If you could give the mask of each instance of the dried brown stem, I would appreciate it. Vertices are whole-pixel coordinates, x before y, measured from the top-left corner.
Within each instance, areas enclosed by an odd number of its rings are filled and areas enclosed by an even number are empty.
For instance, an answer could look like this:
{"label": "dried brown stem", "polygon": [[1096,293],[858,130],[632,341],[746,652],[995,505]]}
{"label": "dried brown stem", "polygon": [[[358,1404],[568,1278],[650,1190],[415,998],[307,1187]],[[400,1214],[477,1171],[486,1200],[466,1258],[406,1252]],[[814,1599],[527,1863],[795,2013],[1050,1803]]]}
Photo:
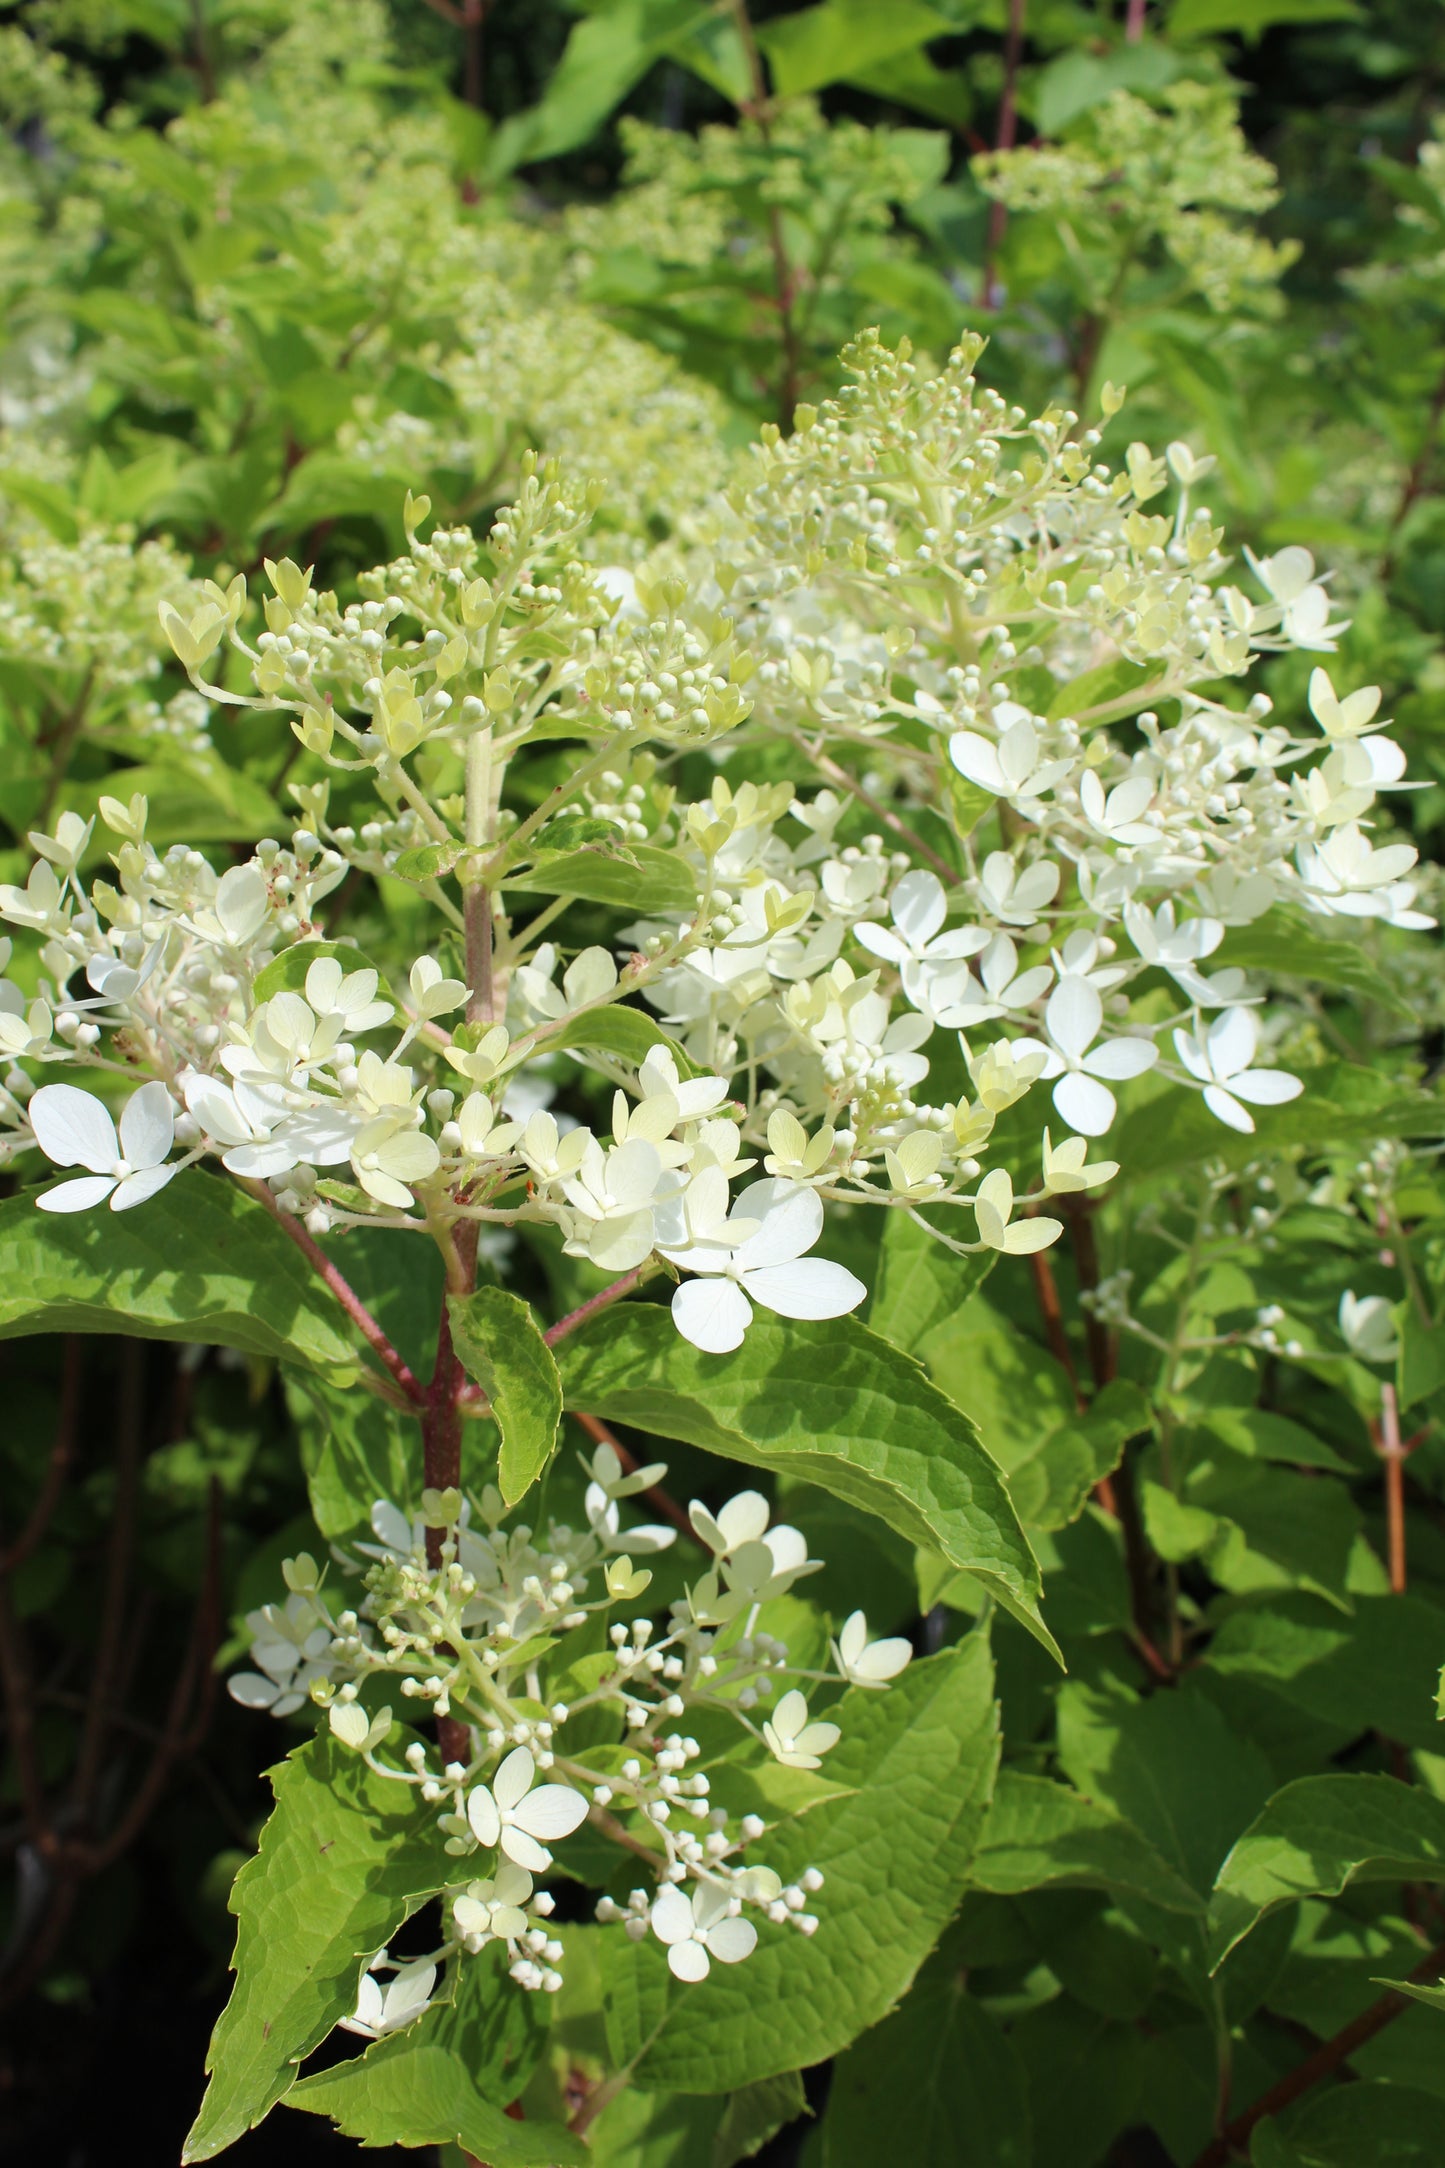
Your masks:
{"label": "dried brown stem", "polygon": [[[1246,2158],[1249,2137],[1258,2124],[1283,2110],[1346,2062],[1359,2049],[1412,2006],[1412,1999],[1393,1989],[1378,1999],[1238,2116],[1198,2155],[1191,2168],[1226,2168],[1229,2162]],[[1411,1983],[1426,1983],[1438,1978],[1445,1963],[1445,1941],[1436,1945],[1407,1976]]]}

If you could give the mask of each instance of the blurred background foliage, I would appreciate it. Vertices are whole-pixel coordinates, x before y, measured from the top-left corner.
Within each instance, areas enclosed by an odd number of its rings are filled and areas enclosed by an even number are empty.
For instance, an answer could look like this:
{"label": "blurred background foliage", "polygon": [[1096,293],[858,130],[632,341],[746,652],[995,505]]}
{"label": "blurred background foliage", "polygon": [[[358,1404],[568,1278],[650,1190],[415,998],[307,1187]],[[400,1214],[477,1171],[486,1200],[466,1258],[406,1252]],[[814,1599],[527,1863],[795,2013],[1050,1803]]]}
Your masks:
{"label": "blurred background foliage", "polygon": [[[989,334],[982,376],[1032,412],[1057,395],[1093,417],[1106,383],[1130,387],[1105,449],[1178,438],[1219,461],[1213,496],[1234,537],[1261,553],[1295,542],[1331,566],[1351,622],[1338,677],[1382,684],[1423,789],[1402,815],[1433,856],[1445,821],[1445,9],[1428,0],[826,0],[806,6],[646,0],[8,0],[0,26],[0,876],[23,879],[26,829],[108,792],[146,791],[153,839],[225,848],[282,826],[294,741],[271,719],[217,728],[161,649],[154,606],[194,569],[223,577],[289,552],[338,589],[400,545],[404,490],[426,488],[440,518],[483,522],[536,446],[607,485],[598,549],[620,564],[688,532],[689,507],[725,481],[730,450],[835,389],[837,348],[865,322],[940,359],[966,324]],[[19,1867],[2,1933],[12,2020],[0,2068],[5,2158],[174,2157],[225,1972],[228,1879],[254,1837],[273,1735],[207,1683],[237,1616],[269,1593],[307,1505],[293,1424],[275,1377],[206,1352],[98,1340],[9,1342],[0,1455],[0,1633],[10,1720],[34,1723],[59,1857],[31,1847],[11,1765],[0,1826]],[[1133,2004],[1125,1951],[1082,1931],[1074,2002],[1112,2036]],[[286,2119],[240,2150],[279,2165],[346,2150],[310,2119]],[[974,1916],[969,1964],[1015,1964],[1001,1918]],[[1039,2163],[1084,2163],[1066,2120],[1035,2132]],[[1298,705],[1306,659],[1271,664],[1269,689]],[[1015,1650],[1015,1709],[1031,1709],[1042,1685]],[[1060,2108],[1082,2032],[1053,2043]],[[1438,1045],[1437,996],[1422,981],[1418,1026]],[[1110,2157],[1142,2167],[1174,2156],[1155,2141]],[[1086,1522],[1070,1536],[1072,1570],[1087,1585]]]}

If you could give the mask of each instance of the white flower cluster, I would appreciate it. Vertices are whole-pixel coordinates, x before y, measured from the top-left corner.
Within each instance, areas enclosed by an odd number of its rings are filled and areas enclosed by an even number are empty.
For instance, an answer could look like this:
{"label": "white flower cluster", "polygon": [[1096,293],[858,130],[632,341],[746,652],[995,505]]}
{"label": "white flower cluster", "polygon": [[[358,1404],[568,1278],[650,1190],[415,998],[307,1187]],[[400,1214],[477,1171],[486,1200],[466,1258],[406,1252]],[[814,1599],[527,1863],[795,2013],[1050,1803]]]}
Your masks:
{"label": "white flower cluster", "polygon": [[[41,938],[42,983],[31,998],[0,984],[8,1143],[86,1173],[41,1195],[45,1210],[135,1206],[203,1154],[318,1232],[380,1220],[453,1241],[460,1226],[552,1225],[569,1251],[627,1282],[672,1273],[677,1327],[705,1352],[736,1349],[758,1306],[788,1318],[833,1318],[863,1299],[857,1277],[814,1251],[829,1203],[965,1209],[973,1248],[1027,1253],[1062,1231],[1040,1205],[1113,1176],[1086,1148],[1115,1122],[1118,1086],[1145,1075],[1194,1090],[1232,1128],[1298,1093],[1300,1079],[1257,1059],[1272,1037],[1243,969],[1207,966],[1235,928],[1279,906],[1416,930],[1412,846],[1369,839],[1379,793],[1403,782],[1372,688],[1341,695],[1316,667],[1305,731],[1271,723],[1263,697],[1232,707],[1221,693],[1261,649],[1327,650],[1339,628],[1306,551],[1250,562],[1266,601],[1225,584],[1219,534],[1188,500],[1207,463],[1134,445],[1115,475],[1066,411],[1032,422],[972,382],[968,345],[935,377],[867,337],[852,351],[853,387],[785,443],[768,431],[693,559],[600,577],[575,555],[595,504],[537,462],[483,546],[462,528],[418,538],[427,505],[408,501],[409,548],[344,608],[290,561],[270,566],[264,632],[250,642],[243,580],[160,610],[171,645],[207,700],[280,708],[327,779],[293,785],[306,825],[219,876],[197,851],[147,843],[145,801],[101,800],[117,878],[83,883],[93,828],[72,814],[31,838],[39,854],[26,886],[0,888],[0,916]],[[391,983],[357,951],[326,940],[320,906],[349,870],[410,882],[435,915],[436,942]],[[746,741],[784,747],[816,784],[726,782],[688,803],[662,777],[684,751]],[[982,1164],[997,1117],[1038,1083],[1070,1136],[1042,1135],[1038,1185]],[[560,1051],[614,1082],[609,1131],[545,1110]],[[529,812],[503,802],[509,764],[562,735],[582,748]],[[611,946],[564,944],[553,923],[575,896],[640,910]],[[36,1063],[144,1079],[120,1118],[72,1084],[35,1086]],[[252,673],[254,695],[214,683],[227,640]],[[1180,492],[1172,520],[1143,510],[1173,475]],[[374,818],[332,817],[333,782],[349,811],[372,792]],[[860,777],[827,748],[862,755]]]}
{"label": "white flower cluster", "polygon": [[[766,1831],[758,1814],[733,1815],[715,1800],[700,1746],[680,1725],[696,1709],[727,1716],[781,1768],[813,1772],[842,1735],[836,1721],[810,1717],[804,1686],[883,1690],[911,1660],[906,1639],[870,1640],[862,1612],[849,1616],[832,1644],[832,1669],[820,1673],[792,1663],[786,1643],[758,1627],[761,1607],[819,1568],[797,1528],[772,1522],[767,1499],[747,1490],[713,1513],[694,1501],[690,1522],[708,1560],[659,1631],[646,1615],[610,1626],[606,1651],[566,1662],[561,1637],[645,1593],[652,1575],[631,1562],[671,1546],[671,1527],[623,1523],[619,1507],[666,1476],[662,1464],[627,1471],[606,1443],[585,1463],[584,1526],[503,1527],[500,1497],[485,1491],[477,1518],[455,1492],[425,1497],[427,1519],[448,1529],[439,1566],[428,1565],[424,1528],[382,1502],[373,1511],[374,1541],[336,1563],[365,1581],[356,1607],[332,1610],[317,1563],[307,1555],[285,1562],[288,1597],[249,1616],[254,1670],[231,1678],[230,1693],[245,1706],[287,1716],[308,1698],[326,1709],[332,1737],[435,1809],[442,1852],[459,1863],[459,1878],[445,1888],[446,1941],[428,1957],[402,1966],[384,1993],[373,1973],[394,1963],[383,1950],[364,1976],[351,2028],[376,2036],[414,2018],[425,2006],[440,1967],[499,1941],[520,1987],[555,1991],[563,1948],[547,1927],[554,1899],[535,1882],[582,1823],[652,1863],[656,1889],[598,1902],[597,1918],[664,1944],[672,1973],[686,1982],[750,1955],[759,1938],[746,1910],[811,1935],[819,1921],[807,1905],[824,1878],[811,1868],[794,1885],[742,1856]],[[370,1711],[373,1684],[464,1725],[468,1757],[436,1770],[419,1740],[396,1767],[377,1757],[393,1729],[390,1707]],[[586,1746],[569,1747],[568,1725],[587,1711]],[[612,1718],[614,1743],[597,1744],[599,1711]]]}

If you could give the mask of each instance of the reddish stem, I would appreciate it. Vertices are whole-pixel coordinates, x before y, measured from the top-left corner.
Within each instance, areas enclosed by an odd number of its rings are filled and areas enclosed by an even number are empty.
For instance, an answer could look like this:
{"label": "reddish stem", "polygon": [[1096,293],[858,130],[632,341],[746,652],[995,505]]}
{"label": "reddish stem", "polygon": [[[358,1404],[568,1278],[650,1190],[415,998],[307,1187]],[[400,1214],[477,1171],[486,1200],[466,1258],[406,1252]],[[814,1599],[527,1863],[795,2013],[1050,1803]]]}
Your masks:
{"label": "reddish stem", "polygon": [[644,1268],[638,1266],[546,1330],[543,1336],[548,1346],[554,1346],[587,1323],[605,1308],[634,1291],[641,1283]]}
{"label": "reddish stem", "polygon": [[1407,1562],[1404,1463],[1409,1454],[1425,1435],[1423,1430],[1406,1441],[1401,1438],[1397,1392],[1393,1384],[1386,1381],[1382,1386],[1381,1420],[1369,1424],[1373,1445],[1383,1464],[1387,1531],[1388,1566],[1391,1590],[1402,1594],[1407,1589]]}
{"label": "reddish stem", "polygon": [[1145,26],[1147,7],[1147,0],[1128,0],[1125,23],[1125,43],[1136,43],[1141,41]]}
{"label": "reddish stem", "polygon": [[0,1556],[0,1576],[14,1571],[32,1555],[43,1538],[58,1503],[74,1454],[79,1411],[84,1341],[78,1336],[69,1336],[64,1342],[59,1410],[55,1437],[41,1488],[25,1524],[13,1543]]}
{"label": "reddish stem", "polygon": [[[1378,2033],[1414,2005],[1412,1999],[1392,1989],[1365,2010],[1231,2122],[1198,2156],[1191,2168],[1226,2168],[1231,2159],[1244,2159],[1248,2138],[1259,2123],[1283,2110],[1335,2070]],[[1438,1978],[1445,1963],[1445,1941],[1428,1953],[1408,1976],[1410,1982],[1426,1983]]]}
{"label": "reddish stem", "polygon": [[411,1402],[421,1405],[427,1397],[423,1387],[348,1282],[296,1217],[282,1213],[264,1182],[243,1180],[239,1186],[264,1206],[306,1258]]}
{"label": "reddish stem", "polygon": [[[1024,20],[1027,0],[1010,0],[1004,51],[1004,79],[995,136],[995,150],[1006,151],[1015,147],[1017,133],[1017,78],[1022,52]],[[997,307],[996,257],[1007,224],[1007,208],[999,198],[991,200],[986,242],[980,305],[991,311]]]}
{"label": "reddish stem", "polygon": [[[421,1410],[424,1485],[431,1490],[460,1489],[462,1478],[462,1405],[469,1381],[452,1342],[448,1298],[458,1290],[450,1285],[443,1290],[439,1319],[436,1360]],[[437,1717],[437,1740],[443,1764],[470,1760],[470,1728],[458,1718]],[[455,1229],[455,1243],[464,1292],[475,1283],[477,1223],[463,1223]],[[446,1530],[428,1525],[425,1532],[427,1560],[433,1572],[441,1566]]]}

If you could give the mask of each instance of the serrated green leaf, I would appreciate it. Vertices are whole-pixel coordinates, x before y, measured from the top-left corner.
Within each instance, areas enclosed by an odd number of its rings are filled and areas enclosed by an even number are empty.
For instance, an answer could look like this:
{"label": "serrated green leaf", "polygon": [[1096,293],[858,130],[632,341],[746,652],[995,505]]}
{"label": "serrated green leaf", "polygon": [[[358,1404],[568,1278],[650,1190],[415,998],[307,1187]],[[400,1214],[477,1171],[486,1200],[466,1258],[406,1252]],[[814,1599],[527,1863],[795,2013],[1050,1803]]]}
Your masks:
{"label": "serrated green leaf", "polygon": [[1150,1427],[1150,1406],[1138,1386],[1118,1378],[1105,1384],[1088,1408],[1050,1432],[1025,1455],[1007,1466],[1010,1496],[1025,1525],[1051,1530],[1065,1527],[1081,1513],[1094,1486],[1117,1466],[1127,1439]]}
{"label": "serrated green leaf", "polygon": [[237,1984],[213,2032],[206,2066],[212,2080],[182,2155],[186,2163],[209,2159],[254,2127],[292,2087],[299,2064],[354,2007],[361,1970],[399,1925],[445,1881],[449,1867],[430,1816],[419,1807],[411,1788],[381,1779],[324,1733],[296,1750],[271,1773],[276,1803],[256,1855],[236,1877],[229,1905],[239,1922],[233,1966]]}
{"label": "serrated green leaf", "polygon": [[1346,1616],[1306,1594],[1276,1597],[1265,1607],[1237,1610],[1222,1620],[1208,1650],[1211,1673],[1283,1701],[1333,1730],[1341,1743],[1375,1729],[1408,1746],[1438,1751],[1440,1738],[1434,1699],[1441,1647],[1445,1645],[1440,1612],[1431,1603],[1409,1595],[1357,1596],[1353,1615]]}
{"label": "serrated green leaf", "polygon": [[958,1903],[997,1767],[998,1739],[992,1665],[985,1637],[976,1634],[939,1656],[914,1664],[881,1696],[852,1689],[836,1712],[844,1734],[829,1756],[829,1775],[858,1787],[849,1797],[822,1805],[800,1822],[780,1825],[748,1852],[790,1881],[812,1864],[825,1874],[816,1935],[764,1928],[757,1949],[744,1966],[715,1967],[703,1983],[688,1989],[671,1979],[660,1946],[608,1937],[603,1954],[609,2037],[618,2063],[639,2057],[633,2081],[647,2087],[717,2094],[819,2061],[839,2051],[889,2009],[908,1985]]}
{"label": "serrated green leaf", "polygon": [[363,2055],[298,2082],[287,2095],[285,2105],[329,2117],[339,2130],[368,2147],[454,2145],[493,2168],[580,2168],[591,2156],[583,2142],[557,2123],[508,2116],[506,2107],[519,2096],[545,2047],[547,2012],[536,2007],[540,1998],[521,1993],[506,1972],[504,1959],[487,1964],[486,1953],[463,1964],[454,2001],[437,2004],[405,2031],[371,2045]]}
{"label": "serrated green leaf", "polygon": [[1030,2168],[1032,2153],[1027,2075],[1014,2045],[997,2021],[969,1996],[961,1971],[935,1962],[927,1966],[902,2005],[844,2055],[835,2066],[822,2133],[823,2168],[875,2168],[905,2143],[909,2168]]}
{"label": "serrated green leaf", "polygon": [[1203,1914],[1204,1900],[1132,1825],[1063,1784],[1005,1769],[1001,1774],[970,1873],[970,1886],[1005,1896],[1048,1887],[1096,1888],[1131,1895],[1167,1911]]}
{"label": "serrated green leaf", "polygon": [[868,1311],[868,1328],[907,1353],[914,1353],[929,1330],[955,1313],[982,1284],[998,1257],[992,1249],[967,1258],[956,1255],[919,1225],[912,1215],[896,1210],[887,1212],[879,1255],[878,1277]]}
{"label": "serrated green leaf", "polygon": [[1038,1617],[1039,1571],[996,1466],[977,1440],[972,1424],[931,1384],[918,1365],[849,1317],[820,1323],[787,1323],[756,1317],[739,1351],[725,1356],[702,1354],[681,1338],[663,1308],[646,1304],[612,1312],[600,1327],[562,1343],[559,1357],[567,1406],[700,1446],[746,1464],[799,1476],[885,1521],[911,1542],[942,1553],[953,1565],[969,1572],[1054,1653],[1052,1638]]}
{"label": "serrated green leaf", "polygon": [[485,1391],[501,1433],[498,1483],[505,1503],[513,1506],[540,1475],[554,1451],[562,1412],[562,1385],[557,1365],[526,1301],[498,1287],[484,1286],[469,1295],[450,1297],[448,1307],[454,1345],[465,1370]]}
{"label": "serrated green leaf", "polygon": [[800,2074],[794,2070],[742,2087],[731,2095],[714,2136],[711,2155],[711,2168],[736,2168],[736,2164],[755,2156],[764,2144],[784,2128],[810,2112]]}
{"label": "serrated green leaf", "polygon": [[622,846],[620,839],[614,846],[593,845],[556,853],[538,852],[524,871],[503,874],[500,884],[507,890],[577,898],[626,909],[641,914],[653,912],[692,912],[697,902],[694,878],[686,863],[674,853],[643,845]]}
{"label": "serrated green leaf", "polygon": [[1356,1882],[1386,1880],[1445,1881],[1445,1802],[1392,1777],[1333,1773],[1302,1778],[1278,1791],[1235,1844],[1221,1866],[1210,1908],[1210,1953],[1215,1968],[1257,1924],[1276,1908],[1307,1896],[1336,1895]]}
{"label": "serrated green leaf", "polygon": [[36,1209],[33,1195],[23,1194],[0,1203],[0,1339],[41,1332],[128,1332],[140,1337],[230,1346],[255,1355],[330,1372],[355,1371],[360,1359],[341,1314],[302,1256],[267,1212],[226,1180],[188,1171],[144,1204],[126,1213],[45,1214]]}

